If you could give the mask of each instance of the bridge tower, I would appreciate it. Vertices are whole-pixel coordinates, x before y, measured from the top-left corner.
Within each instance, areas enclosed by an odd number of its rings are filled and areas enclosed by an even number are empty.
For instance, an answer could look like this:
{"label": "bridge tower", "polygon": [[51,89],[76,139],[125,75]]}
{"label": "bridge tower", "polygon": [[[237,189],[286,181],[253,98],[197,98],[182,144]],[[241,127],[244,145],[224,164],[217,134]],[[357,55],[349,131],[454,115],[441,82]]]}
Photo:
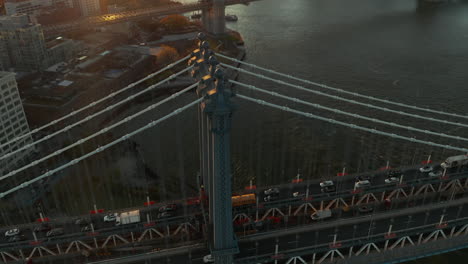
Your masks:
{"label": "bridge tower", "polygon": [[202,22],[203,26],[208,33],[215,35],[221,35],[225,33],[225,0],[199,0],[202,2],[208,2],[212,3],[212,7],[202,9]]}
{"label": "bridge tower", "polygon": [[198,96],[206,99],[199,104],[199,122],[201,166],[201,174],[209,199],[209,218],[208,231],[210,248],[216,264],[232,264],[234,254],[238,253],[238,245],[233,231],[232,216],[232,183],[230,149],[230,143],[231,121],[234,107],[230,99],[233,95],[226,88],[224,73],[209,47],[208,43],[204,40],[205,36],[200,32],[199,37],[200,42],[199,49],[195,50],[192,58],[189,63],[194,65],[193,77],[199,79],[200,83],[197,92]]}

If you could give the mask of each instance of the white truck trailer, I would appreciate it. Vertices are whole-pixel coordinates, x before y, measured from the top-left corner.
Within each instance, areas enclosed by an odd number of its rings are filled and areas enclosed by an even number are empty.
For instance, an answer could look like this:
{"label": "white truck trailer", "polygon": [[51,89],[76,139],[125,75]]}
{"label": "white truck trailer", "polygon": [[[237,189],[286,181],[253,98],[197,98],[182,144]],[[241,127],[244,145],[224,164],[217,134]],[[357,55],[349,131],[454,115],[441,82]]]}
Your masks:
{"label": "white truck trailer", "polygon": [[442,164],[441,162],[441,167],[445,169],[451,168],[468,165],[468,155],[460,155],[456,156],[448,157]]}
{"label": "white truck trailer", "polygon": [[138,223],[141,221],[140,216],[140,211],[138,210],[133,210],[135,211],[123,212],[117,215],[116,220],[116,226],[121,225],[131,224],[134,223]]}

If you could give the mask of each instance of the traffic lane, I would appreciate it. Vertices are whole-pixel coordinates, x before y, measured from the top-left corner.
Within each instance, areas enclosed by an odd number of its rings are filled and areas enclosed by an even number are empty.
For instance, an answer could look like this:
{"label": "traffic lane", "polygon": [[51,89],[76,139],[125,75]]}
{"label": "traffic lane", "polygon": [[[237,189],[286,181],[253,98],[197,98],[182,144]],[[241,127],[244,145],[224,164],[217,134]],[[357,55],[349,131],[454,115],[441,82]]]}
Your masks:
{"label": "traffic lane", "polygon": [[[386,219],[376,221],[372,221],[372,216],[365,222],[354,225],[332,228],[328,228],[316,231],[304,232],[299,234],[299,238],[294,234],[282,236],[280,239],[270,239],[258,241],[258,254],[266,254],[271,253],[277,243],[280,248],[291,248],[292,245],[300,247],[329,243],[333,242],[334,235],[337,234],[337,241],[351,239],[354,237],[363,237],[375,234],[382,234],[388,231],[391,224],[393,232],[410,228],[415,228],[421,226],[424,221],[425,223],[426,213],[418,213],[410,217],[407,215]],[[437,224],[440,219],[440,215],[444,213],[444,209],[437,209],[430,211],[429,217],[427,217],[426,224]],[[458,211],[459,207],[450,207],[445,210],[445,213],[453,215],[455,211]],[[240,244],[242,248],[250,248],[255,247],[255,242],[245,242],[246,247],[244,247],[244,242]],[[244,249],[241,252],[241,256],[246,256],[250,253]]]}
{"label": "traffic lane", "polygon": [[[333,177],[329,180],[333,180],[336,188],[335,192],[329,192],[332,193],[338,193],[353,190],[358,176],[367,176],[370,178],[371,186],[375,185],[384,186],[389,186],[385,184],[385,179],[387,179],[388,170],[380,172],[373,172],[366,174],[346,176],[340,177]],[[304,195],[307,193],[307,188],[310,196],[313,196],[319,194],[323,194],[322,189],[318,180],[316,183],[307,184],[297,183],[291,183],[283,186],[277,187],[273,187],[279,189],[280,193],[279,194],[278,199],[287,199],[293,197],[292,195],[294,192],[298,192]],[[421,173],[419,169],[411,168],[412,169],[402,170],[403,178],[403,182],[416,180],[422,178],[429,178],[428,173]],[[264,191],[271,188],[266,188],[264,189],[260,189],[257,193],[260,197],[263,202],[265,196]]]}
{"label": "traffic lane", "polygon": [[[111,234],[117,231],[122,231],[135,229],[136,230],[140,230],[139,232],[144,229],[141,222],[137,223],[124,225],[116,226],[110,222],[110,227],[102,228],[98,230],[101,234]],[[36,232],[36,238],[40,241],[49,241],[68,238],[78,238],[86,236],[88,232],[81,232],[82,231],[74,233],[69,232],[59,236],[49,237],[45,236],[47,232]],[[166,219],[167,224],[173,225],[177,222],[181,222],[181,220],[186,220],[187,216],[176,217]],[[27,230],[31,232],[22,232],[28,239],[21,241],[24,245],[31,241],[34,241],[34,237],[32,233],[33,229]],[[5,240],[0,246],[0,248],[11,247],[12,244]],[[63,227],[60,225],[52,225],[51,223],[51,227],[54,228]],[[188,216],[192,219],[194,219],[194,216]],[[130,231],[127,232],[130,233]]]}

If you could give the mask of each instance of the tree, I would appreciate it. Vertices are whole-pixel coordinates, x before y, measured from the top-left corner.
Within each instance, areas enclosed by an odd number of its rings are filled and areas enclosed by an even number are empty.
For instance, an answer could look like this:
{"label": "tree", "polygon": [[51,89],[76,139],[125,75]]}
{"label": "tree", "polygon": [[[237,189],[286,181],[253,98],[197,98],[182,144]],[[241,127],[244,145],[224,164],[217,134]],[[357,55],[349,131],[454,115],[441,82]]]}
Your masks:
{"label": "tree", "polygon": [[189,21],[188,18],[182,15],[181,15],[175,14],[177,15],[170,15],[160,20],[160,22],[167,30],[174,31],[181,30],[185,28],[185,27],[189,25]]}
{"label": "tree", "polygon": [[179,57],[179,54],[175,48],[169,46],[163,45],[161,48],[160,52],[157,55],[157,63],[161,65],[166,65],[176,61]]}

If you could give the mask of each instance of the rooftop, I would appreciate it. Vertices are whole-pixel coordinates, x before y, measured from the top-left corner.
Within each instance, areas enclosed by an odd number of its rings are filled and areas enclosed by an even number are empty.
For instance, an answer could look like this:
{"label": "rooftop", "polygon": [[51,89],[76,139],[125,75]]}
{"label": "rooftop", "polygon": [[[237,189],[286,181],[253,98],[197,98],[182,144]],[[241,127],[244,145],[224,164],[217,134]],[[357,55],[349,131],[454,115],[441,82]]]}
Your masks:
{"label": "rooftop", "polygon": [[13,76],[16,74],[12,72],[10,72],[0,71],[0,79],[3,79],[5,77]]}

